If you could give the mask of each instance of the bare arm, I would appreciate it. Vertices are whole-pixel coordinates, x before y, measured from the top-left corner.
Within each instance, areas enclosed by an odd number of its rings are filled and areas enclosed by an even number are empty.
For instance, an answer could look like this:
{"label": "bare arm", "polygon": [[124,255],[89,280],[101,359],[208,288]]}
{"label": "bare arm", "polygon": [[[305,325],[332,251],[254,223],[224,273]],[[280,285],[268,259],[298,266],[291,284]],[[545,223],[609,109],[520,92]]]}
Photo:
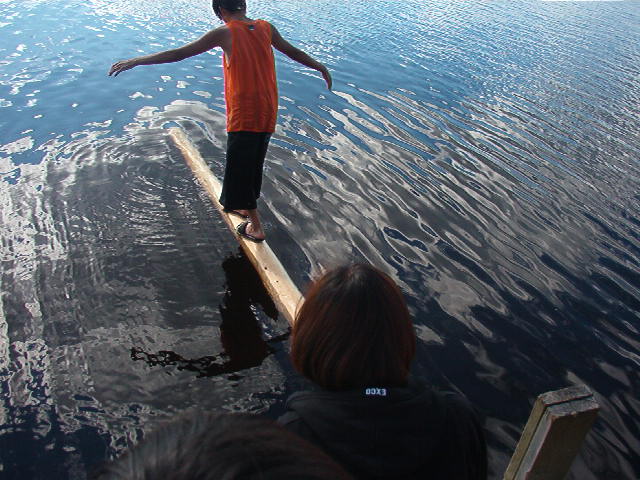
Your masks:
{"label": "bare arm", "polygon": [[223,46],[228,40],[229,36],[226,27],[221,27],[207,33],[197,40],[178,48],[152,54],[148,55],[120,61],[112,65],[108,74],[110,76],[116,76],[120,73],[140,65],[149,65],[176,62],[205,52],[213,48]]}
{"label": "bare arm", "polygon": [[272,36],[272,43],[273,47],[295,61],[301,64],[316,70],[322,74],[328,88],[331,89],[332,85],[332,77],[326,66],[314,59],[306,53],[292,45],[283,38],[275,27],[271,24]]}

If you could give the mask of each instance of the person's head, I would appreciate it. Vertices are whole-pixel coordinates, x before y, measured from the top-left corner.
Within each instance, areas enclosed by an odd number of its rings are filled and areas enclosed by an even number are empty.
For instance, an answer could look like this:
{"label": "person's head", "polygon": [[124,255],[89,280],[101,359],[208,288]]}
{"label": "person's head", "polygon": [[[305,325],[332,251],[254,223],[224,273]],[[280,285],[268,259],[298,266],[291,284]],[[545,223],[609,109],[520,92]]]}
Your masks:
{"label": "person's head", "polygon": [[223,13],[246,12],[246,0],[212,0],[212,7],[214,12],[219,19],[224,20]]}
{"label": "person's head", "polygon": [[351,478],[347,473],[324,453],[274,422],[251,414],[209,413],[194,413],[178,418],[153,432],[140,443],[116,460],[105,465],[92,478],[99,480],[272,480],[288,479],[327,480],[331,479],[346,480]]}
{"label": "person's head", "polygon": [[324,388],[331,390],[345,390],[366,387],[383,387],[400,386],[406,383],[416,346],[415,333],[403,295],[392,279],[374,267],[362,264],[337,267],[327,272],[312,284],[302,305],[297,313],[291,336],[291,356],[294,367],[305,377]]}

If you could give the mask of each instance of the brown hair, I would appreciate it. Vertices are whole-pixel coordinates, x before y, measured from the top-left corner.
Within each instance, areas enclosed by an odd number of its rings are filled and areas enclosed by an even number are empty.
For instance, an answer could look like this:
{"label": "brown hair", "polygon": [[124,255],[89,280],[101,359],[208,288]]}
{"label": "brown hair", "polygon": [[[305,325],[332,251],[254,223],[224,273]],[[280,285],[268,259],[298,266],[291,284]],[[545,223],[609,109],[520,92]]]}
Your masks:
{"label": "brown hair", "polygon": [[120,458],[102,465],[88,477],[97,480],[146,480],[161,479],[184,480],[301,480],[348,480],[353,479],[339,465],[316,447],[270,420],[246,413],[217,413],[191,412],[178,417],[153,431],[139,444],[132,448]]}
{"label": "brown hair", "polygon": [[325,389],[342,390],[373,386],[388,387],[406,385],[411,362],[415,353],[416,343],[415,333],[403,295],[391,278],[372,266],[361,264],[337,267],[327,272],[312,284],[303,304],[297,313],[292,332],[291,355],[294,367],[303,375]]}

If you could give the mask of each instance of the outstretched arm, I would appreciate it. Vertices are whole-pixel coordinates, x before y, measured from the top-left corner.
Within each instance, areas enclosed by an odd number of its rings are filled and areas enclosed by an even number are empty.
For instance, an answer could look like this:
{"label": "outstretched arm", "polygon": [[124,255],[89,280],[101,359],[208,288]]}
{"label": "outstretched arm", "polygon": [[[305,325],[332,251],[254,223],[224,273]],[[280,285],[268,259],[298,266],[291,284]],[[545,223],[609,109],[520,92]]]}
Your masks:
{"label": "outstretched arm", "polygon": [[108,73],[109,76],[116,76],[120,73],[140,65],[149,65],[176,62],[194,56],[223,45],[227,38],[227,34],[226,27],[223,26],[207,33],[197,40],[178,48],[143,56],[120,61],[112,65]]}
{"label": "outstretched arm", "polygon": [[316,70],[322,74],[328,88],[331,89],[332,85],[332,78],[326,66],[314,59],[306,53],[292,45],[283,38],[275,27],[271,24],[272,34],[272,43],[273,47],[295,61],[301,64]]}

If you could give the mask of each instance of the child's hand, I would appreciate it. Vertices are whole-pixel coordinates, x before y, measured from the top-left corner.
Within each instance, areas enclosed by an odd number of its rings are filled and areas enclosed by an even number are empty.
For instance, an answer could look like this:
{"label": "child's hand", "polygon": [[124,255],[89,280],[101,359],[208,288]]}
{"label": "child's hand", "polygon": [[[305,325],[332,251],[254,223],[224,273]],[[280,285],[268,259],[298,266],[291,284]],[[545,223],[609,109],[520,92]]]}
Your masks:
{"label": "child's hand", "polygon": [[108,73],[109,76],[116,76],[120,73],[127,70],[134,68],[137,64],[137,59],[131,59],[127,60],[123,60],[113,64],[110,69]]}
{"label": "child's hand", "polygon": [[331,90],[332,86],[332,78],[330,73],[327,68],[325,68],[321,70],[321,74],[322,74],[325,81],[329,90]]}

